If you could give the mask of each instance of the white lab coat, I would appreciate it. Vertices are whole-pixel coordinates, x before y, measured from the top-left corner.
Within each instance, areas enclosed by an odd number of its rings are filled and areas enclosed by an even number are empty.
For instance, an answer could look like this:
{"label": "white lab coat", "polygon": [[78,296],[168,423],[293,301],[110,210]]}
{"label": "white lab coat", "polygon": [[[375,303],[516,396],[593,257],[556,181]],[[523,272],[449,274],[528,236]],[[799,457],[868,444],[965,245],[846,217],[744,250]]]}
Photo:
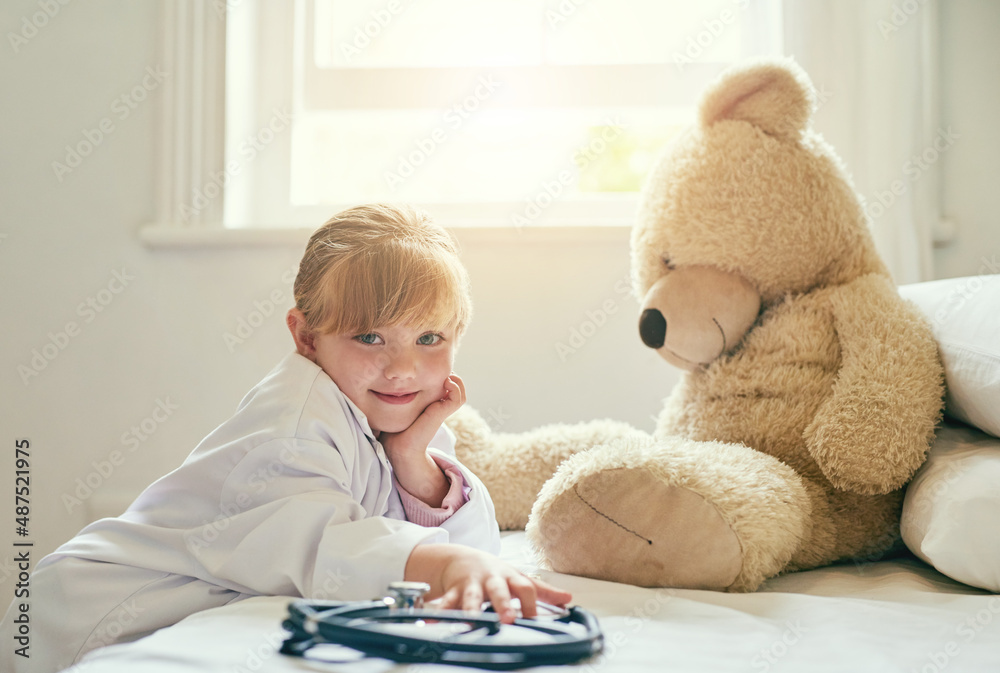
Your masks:
{"label": "white lab coat", "polygon": [[89,650],[105,645],[134,640],[195,612],[254,595],[280,595],[346,600],[380,597],[390,581],[402,579],[407,558],[416,544],[451,541],[498,554],[501,542],[491,499],[481,481],[454,459],[453,435],[443,427],[430,446],[435,457],[458,466],[468,487],[468,501],[436,529],[408,522],[386,456],[361,412],[318,365],[293,352],[244,397],[235,415],[207,436],[180,467],[149,486],[122,516],[96,521],[39,563],[31,581],[31,660],[12,655],[14,605],[1,627],[3,670],[45,673],[68,666]]}

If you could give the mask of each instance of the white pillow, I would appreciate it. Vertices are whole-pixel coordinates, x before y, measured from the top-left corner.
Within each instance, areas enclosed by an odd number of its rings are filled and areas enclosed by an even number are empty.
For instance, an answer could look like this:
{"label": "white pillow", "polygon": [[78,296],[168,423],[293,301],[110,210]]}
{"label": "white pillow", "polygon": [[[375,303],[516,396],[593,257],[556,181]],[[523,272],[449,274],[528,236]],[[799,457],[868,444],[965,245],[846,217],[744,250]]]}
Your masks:
{"label": "white pillow", "polygon": [[899,287],[900,294],[915,303],[930,321],[945,369],[946,385],[945,414],[1000,437],[1000,275],[982,275],[972,277],[940,280]]}
{"label": "white pillow", "polygon": [[927,461],[916,474],[906,490],[901,521],[901,537],[912,552],[944,574],[962,582],[1000,593],[1000,472],[1000,440],[971,427],[947,421],[938,430]]}

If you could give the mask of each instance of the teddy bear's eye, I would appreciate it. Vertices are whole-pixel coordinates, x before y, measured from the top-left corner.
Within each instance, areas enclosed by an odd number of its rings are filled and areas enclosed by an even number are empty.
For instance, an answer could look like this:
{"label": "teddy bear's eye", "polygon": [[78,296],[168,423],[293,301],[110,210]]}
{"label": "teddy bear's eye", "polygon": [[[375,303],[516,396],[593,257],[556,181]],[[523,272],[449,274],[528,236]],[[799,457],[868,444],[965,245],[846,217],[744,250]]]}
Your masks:
{"label": "teddy bear's eye", "polygon": [[662,256],[662,259],[663,263],[667,269],[672,270],[676,267],[675,266],[671,261],[670,258],[666,256]]}

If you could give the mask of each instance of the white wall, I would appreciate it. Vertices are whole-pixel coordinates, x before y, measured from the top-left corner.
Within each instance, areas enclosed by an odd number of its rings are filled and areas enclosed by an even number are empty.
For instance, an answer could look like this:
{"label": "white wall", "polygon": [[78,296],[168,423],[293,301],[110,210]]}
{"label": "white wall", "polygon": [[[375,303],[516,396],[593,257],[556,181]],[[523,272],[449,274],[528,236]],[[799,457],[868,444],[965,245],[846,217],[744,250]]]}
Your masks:
{"label": "white wall", "polygon": [[942,3],[942,122],[960,136],[943,157],[943,212],[954,220],[956,238],[951,244],[937,249],[934,257],[935,275],[940,278],[1000,273],[1000,125],[1000,89],[997,85],[1000,61],[1000,3],[995,0],[949,0]]}
{"label": "white wall", "polygon": [[[281,315],[290,304],[290,288],[281,278],[297,261],[299,249],[151,250],[138,243],[136,231],[152,219],[156,90],[123,120],[114,113],[114,100],[143,81],[147,67],[157,67],[157,5],[150,0],[92,0],[67,4],[15,53],[7,37],[0,46],[1,103],[0,304],[4,318],[0,412],[4,449],[0,466],[0,605],[12,597],[14,441],[25,437],[31,441],[31,535],[34,561],[74,534],[86,522],[89,504],[135,495],[146,484],[178,464],[206,433],[228,416],[243,395],[290,347]],[[467,379],[471,402],[502,431],[519,431],[549,422],[614,417],[648,430],[661,401],[678,374],[640,345],[636,331],[637,304],[620,290],[628,271],[627,232],[562,240],[528,231],[522,235],[459,233],[474,287],[477,313],[459,356],[457,371]],[[1000,99],[992,83],[1000,60],[1000,44],[988,31],[1000,23],[1000,3],[964,0],[945,3],[945,119],[965,135],[945,158],[946,209],[959,219],[959,238],[952,247],[938,250],[939,277],[978,273],[982,253],[998,252],[997,215],[1000,210],[996,157],[1000,152]],[[89,157],[59,182],[51,165],[106,117],[116,125]],[[244,343],[230,350],[222,337],[277,290],[285,301]],[[20,32],[23,19],[40,11],[36,0],[15,0],[0,4],[0,33]],[[68,343],[40,372],[23,383],[18,371],[53,339]],[[560,358],[557,343],[569,345],[574,328],[588,334],[604,306],[615,309],[576,352]],[[68,509],[63,497],[87,496],[79,485],[90,479],[95,495]],[[98,314],[77,310],[89,298],[111,300]],[[140,444],[122,437],[143,424],[154,432]],[[113,279],[124,270],[132,278],[124,288]],[[80,329],[64,340],[60,335],[71,321]]]}

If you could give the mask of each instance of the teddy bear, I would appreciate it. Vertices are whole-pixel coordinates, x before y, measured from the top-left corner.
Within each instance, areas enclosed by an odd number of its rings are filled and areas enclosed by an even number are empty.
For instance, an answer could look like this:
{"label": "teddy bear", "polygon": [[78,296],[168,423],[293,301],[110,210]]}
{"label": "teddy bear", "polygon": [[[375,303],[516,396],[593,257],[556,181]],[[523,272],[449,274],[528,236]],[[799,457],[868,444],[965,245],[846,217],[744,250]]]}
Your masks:
{"label": "teddy bear", "polygon": [[457,436],[457,456],[483,479],[495,502],[501,528],[525,530],[542,566],[559,572],[643,586],[752,592],[773,575],[853,559],[873,560],[900,548],[899,525],[903,487],[924,461],[942,411],[943,371],[929,325],[915,307],[901,298],[874,245],[861,201],[836,153],[811,127],[816,92],[803,70],[790,58],[742,63],[722,73],[702,94],[696,122],[667,147],[644,184],[631,237],[631,283],[639,304],[638,337],[684,374],[666,399],[652,435],[611,420],[549,425],[522,433],[494,433],[473,409],[464,409],[447,421]]}

